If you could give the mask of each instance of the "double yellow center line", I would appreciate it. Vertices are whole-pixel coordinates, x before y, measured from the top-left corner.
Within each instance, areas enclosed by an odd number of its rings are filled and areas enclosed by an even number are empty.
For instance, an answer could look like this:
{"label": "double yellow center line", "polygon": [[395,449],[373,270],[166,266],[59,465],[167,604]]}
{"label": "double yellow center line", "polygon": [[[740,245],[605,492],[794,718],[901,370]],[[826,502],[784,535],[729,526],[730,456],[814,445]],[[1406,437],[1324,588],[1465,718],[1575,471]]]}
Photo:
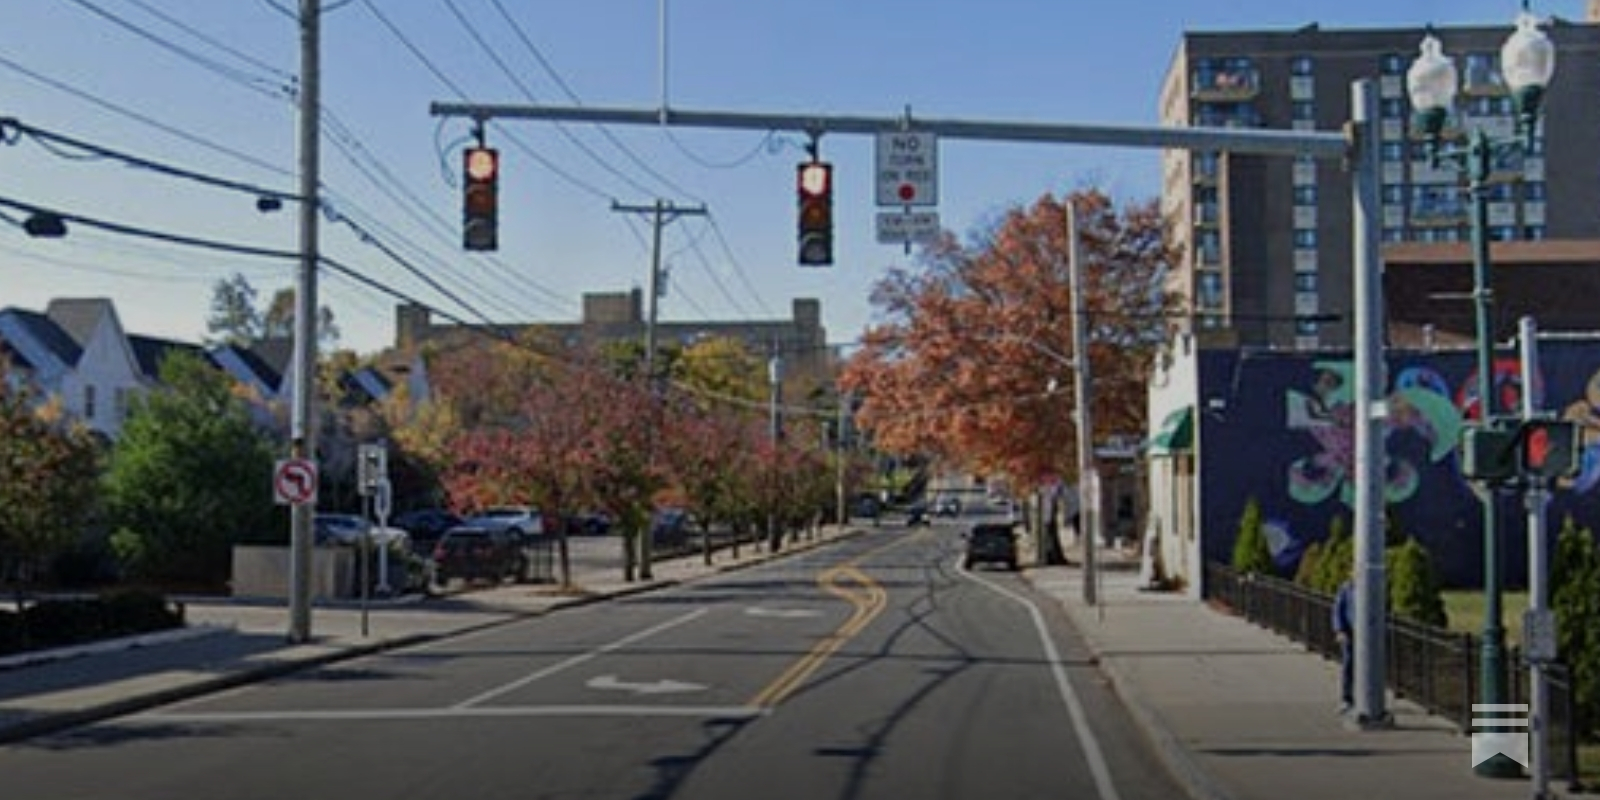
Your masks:
{"label": "double yellow center line", "polygon": [[751,699],[747,705],[762,708],[776,707],[795,691],[849,640],[866,628],[887,606],[888,592],[857,565],[867,558],[925,535],[922,531],[917,537],[906,536],[820,573],[815,582],[825,591],[851,604],[852,612],[844,622]]}

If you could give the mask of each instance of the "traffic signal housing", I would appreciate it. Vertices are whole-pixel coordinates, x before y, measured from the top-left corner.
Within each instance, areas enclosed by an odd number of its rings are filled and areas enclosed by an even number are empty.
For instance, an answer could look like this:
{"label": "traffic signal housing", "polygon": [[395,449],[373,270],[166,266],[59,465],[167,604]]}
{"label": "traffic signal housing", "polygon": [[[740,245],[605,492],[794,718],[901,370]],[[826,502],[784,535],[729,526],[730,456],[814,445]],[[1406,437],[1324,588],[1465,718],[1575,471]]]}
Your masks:
{"label": "traffic signal housing", "polygon": [[803,266],[825,266],[833,264],[832,183],[832,165],[826,162],[810,161],[797,165],[797,187],[799,203],[798,224],[798,263]]}
{"label": "traffic signal housing", "polygon": [[1472,425],[1461,430],[1461,474],[1469,480],[1497,483],[1509,481],[1518,475],[1518,429],[1500,424],[1495,420],[1487,424]]}
{"label": "traffic signal housing", "polygon": [[1580,462],[1578,455],[1578,433],[1576,425],[1572,421],[1547,419],[1534,419],[1524,423],[1522,434],[1521,459],[1522,472],[1525,476],[1549,479],[1572,477],[1577,473]]}
{"label": "traffic signal housing", "polygon": [[498,190],[499,158],[497,150],[480,145],[463,150],[463,248],[469,251],[495,251],[498,245]]}

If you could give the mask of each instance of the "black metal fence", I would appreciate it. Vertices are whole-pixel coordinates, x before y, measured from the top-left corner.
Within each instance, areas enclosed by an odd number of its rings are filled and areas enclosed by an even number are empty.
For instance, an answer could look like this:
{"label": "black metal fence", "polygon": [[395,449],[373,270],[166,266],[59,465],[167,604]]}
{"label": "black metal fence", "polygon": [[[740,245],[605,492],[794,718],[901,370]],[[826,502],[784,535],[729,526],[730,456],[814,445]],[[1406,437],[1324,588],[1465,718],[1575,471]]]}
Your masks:
{"label": "black metal fence", "polygon": [[[1390,615],[1387,628],[1387,673],[1390,689],[1438,716],[1453,721],[1464,734],[1471,731],[1472,708],[1482,681],[1481,640],[1474,634],[1447,630]],[[1333,597],[1280,578],[1240,574],[1222,564],[1207,564],[1204,587],[1205,598],[1228,607],[1248,620],[1302,644],[1329,659],[1339,659],[1340,649],[1332,623]],[[1577,752],[1581,730],[1568,669],[1557,662],[1546,670],[1549,695],[1550,777],[1576,781],[1578,777]],[[1507,687],[1506,703],[1525,703],[1529,696],[1529,676],[1517,647],[1508,648],[1502,685]]]}

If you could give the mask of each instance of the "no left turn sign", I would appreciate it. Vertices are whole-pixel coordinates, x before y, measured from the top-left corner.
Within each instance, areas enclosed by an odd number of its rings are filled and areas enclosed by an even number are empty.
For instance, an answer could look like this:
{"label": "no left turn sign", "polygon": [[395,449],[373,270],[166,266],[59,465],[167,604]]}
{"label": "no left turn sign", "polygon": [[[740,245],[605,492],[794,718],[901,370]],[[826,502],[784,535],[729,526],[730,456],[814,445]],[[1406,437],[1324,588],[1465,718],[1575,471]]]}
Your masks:
{"label": "no left turn sign", "polygon": [[314,502],[316,498],[318,480],[316,467],[313,461],[306,459],[283,459],[276,462],[273,480],[276,504],[285,504],[300,505]]}

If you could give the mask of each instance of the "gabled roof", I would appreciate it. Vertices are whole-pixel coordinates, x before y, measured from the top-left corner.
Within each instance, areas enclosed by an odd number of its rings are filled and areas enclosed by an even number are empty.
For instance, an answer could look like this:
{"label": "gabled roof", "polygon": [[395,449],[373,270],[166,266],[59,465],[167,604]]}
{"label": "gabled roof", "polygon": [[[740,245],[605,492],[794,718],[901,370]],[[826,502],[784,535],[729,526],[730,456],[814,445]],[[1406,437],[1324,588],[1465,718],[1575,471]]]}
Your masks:
{"label": "gabled roof", "polygon": [[23,353],[18,350],[3,338],[0,338],[0,363],[7,364],[13,369],[25,371],[30,371],[36,368],[26,357]]}
{"label": "gabled roof", "polygon": [[80,348],[85,346],[102,320],[114,310],[110,300],[104,298],[52,299],[46,310],[45,315],[75,341]]}
{"label": "gabled roof", "polygon": [[294,355],[294,340],[290,337],[261,339],[251,346],[250,351],[279,378],[273,385],[278,385],[286,374]]}
{"label": "gabled roof", "polygon": [[241,347],[236,345],[225,345],[216,349],[215,353],[219,356],[223,353],[227,353],[252,374],[265,388],[275,391],[280,385],[282,378],[281,372],[273,366],[254,349]]}
{"label": "gabled roof", "polygon": [[210,364],[210,356],[199,346],[176,341],[138,335],[130,335],[126,338],[133,353],[141,375],[152,381],[158,381],[161,362],[170,354],[176,352],[187,352]]}
{"label": "gabled roof", "polygon": [[76,365],[82,353],[82,349],[78,342],[55,322],[43,314],[22,309],[10,308],[0,310],[0,314],[11,316],[25,332],[69,368]]}

